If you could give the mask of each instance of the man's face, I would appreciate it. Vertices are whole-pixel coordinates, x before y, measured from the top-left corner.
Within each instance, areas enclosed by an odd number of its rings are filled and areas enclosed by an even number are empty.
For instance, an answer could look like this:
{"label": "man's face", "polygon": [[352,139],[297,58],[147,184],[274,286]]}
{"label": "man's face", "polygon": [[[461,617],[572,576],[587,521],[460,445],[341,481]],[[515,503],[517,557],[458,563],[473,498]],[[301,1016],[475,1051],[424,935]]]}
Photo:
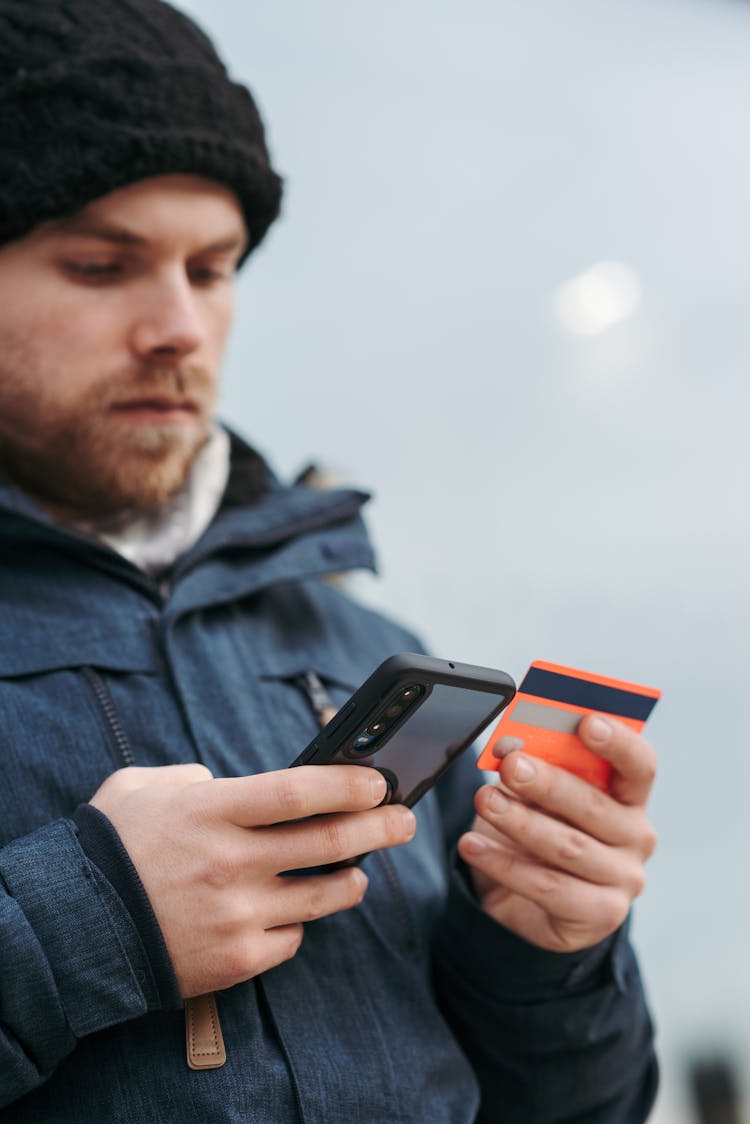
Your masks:
{"label": "man's face", "polygon": [[0,248],[0,460],[15,479],[50,510],[69,516],[99,516],[132,508],[142,510],[159,506],[181,486],[198,451],[207,439],[216,403],[219,368],[232,317],[234,272],[248,237],[239,201],[229,189],[200,177],[170,175],[139,181],[94,201],[72,218],[45,222],[20,240]]}

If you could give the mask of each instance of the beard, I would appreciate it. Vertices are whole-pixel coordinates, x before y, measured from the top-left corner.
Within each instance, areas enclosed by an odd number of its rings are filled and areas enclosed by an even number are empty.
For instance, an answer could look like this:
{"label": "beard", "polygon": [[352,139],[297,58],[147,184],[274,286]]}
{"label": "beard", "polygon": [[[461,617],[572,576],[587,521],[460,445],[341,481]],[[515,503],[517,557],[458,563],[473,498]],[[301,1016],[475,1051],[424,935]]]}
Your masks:
{"label": "beard", "polygon": [[[0,379],[0,459],[12,478],[46,508],[59,517],[99,518],[130,512],[139,513],[156,510],[163,505],[183,486],[197,455],[210,436],[216,395],[215,378],[203,367],[184,363],[180,366],[148,367],[108,378],[70,404],[58,404],[33,378]],[[121,404],[163,396],[189,401],[192,407],[182,422],[133,421]]]}

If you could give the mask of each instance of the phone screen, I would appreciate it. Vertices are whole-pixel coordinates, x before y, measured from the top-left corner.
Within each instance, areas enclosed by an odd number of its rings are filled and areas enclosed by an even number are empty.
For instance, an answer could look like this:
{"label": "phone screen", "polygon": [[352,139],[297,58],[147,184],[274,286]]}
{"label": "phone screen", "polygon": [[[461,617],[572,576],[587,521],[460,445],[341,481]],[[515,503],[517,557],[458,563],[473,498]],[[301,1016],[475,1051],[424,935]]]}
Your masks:
{"label": "phone screen", "polygon": [[[356,759],[358,763],[375,767],[387,774],[393,786],[393,800],[412,804],[429,788],[447,763],[478,735],[491,720],[508,695],[437,683],[430,688],[409,713],[402,725],[377,749],[370,754],[357,752]],[[352,750],[345,746],[334,757],[339,763],[352,763]]]}

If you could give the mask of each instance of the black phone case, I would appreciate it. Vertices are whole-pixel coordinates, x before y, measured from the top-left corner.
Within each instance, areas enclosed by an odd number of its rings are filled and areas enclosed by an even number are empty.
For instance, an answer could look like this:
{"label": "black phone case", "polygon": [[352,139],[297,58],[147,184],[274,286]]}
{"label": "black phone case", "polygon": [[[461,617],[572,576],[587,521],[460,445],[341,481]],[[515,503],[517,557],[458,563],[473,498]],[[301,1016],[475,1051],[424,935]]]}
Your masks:
{"label": "black phone case", "polygon": [[[516,689],[512,677],[498,670],[448,661],[413,653],[400,653],[390,657],[379,666],[295,760],[291,765],[346,763],[376,768],[386,777],[389,787],[384,803],[391,801],[413,806],[418,800],[513,699]],[[443,712],[455,701],[471,697],[482,712],[481,721],[473,721],[470,714],[457,716],[458,725],[463,727],[447,748],[441,743],[440,733],[436,733],[434,754],[427,748],[423,749],[425,767],[416,784],[410,783],[407,793],[401,790],[398,762],[387,767],[377,761],[397,733],[418,715],[436,689],[457,688],[464,692],[459,696],[441,694]],[[372,736],[368,746],[358,749],[353,744],[355,739],[369,736],[366,732],[389,707],[395,707],[404,692],[419,686],[420,693],[412,705],[404,704],[404,712],[390,719],[382,737]],[[496,696],[497,702],[494,706],[478,696],[474,692]],[[413,772],[415,764],[403,762]]]}

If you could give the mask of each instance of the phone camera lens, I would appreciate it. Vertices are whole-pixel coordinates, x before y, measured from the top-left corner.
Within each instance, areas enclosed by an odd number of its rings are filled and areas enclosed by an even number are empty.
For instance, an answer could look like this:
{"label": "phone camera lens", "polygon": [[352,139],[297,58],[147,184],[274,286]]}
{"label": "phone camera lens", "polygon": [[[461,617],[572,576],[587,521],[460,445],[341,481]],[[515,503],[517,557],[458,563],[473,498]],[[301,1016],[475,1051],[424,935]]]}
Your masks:
{"label": "phone camera lens", "polygon": [[349,748],[344,750],[344,756],[355,759],[370,755],[372,751],[371,747],[374,739],[365,733],[358,736],[354,740]]}
{"label": "phone camera lens", "polygon": [[419,692],[419,688],[416,686],[407,686],[401,693],[401,699],[408,702],[415,698]]}
{"label": "phone camera lens", "polygon": [[387,718],[394,718],[401,714],[403,709],[402,704],[398,703],[394,703],[387,708],[384,715]]}
{"label": "phone camera lens", "polygon": [[381,720],[377,720],[367,727],[366,733],[372,736],[378,736],[385,729],[385,723]]}

